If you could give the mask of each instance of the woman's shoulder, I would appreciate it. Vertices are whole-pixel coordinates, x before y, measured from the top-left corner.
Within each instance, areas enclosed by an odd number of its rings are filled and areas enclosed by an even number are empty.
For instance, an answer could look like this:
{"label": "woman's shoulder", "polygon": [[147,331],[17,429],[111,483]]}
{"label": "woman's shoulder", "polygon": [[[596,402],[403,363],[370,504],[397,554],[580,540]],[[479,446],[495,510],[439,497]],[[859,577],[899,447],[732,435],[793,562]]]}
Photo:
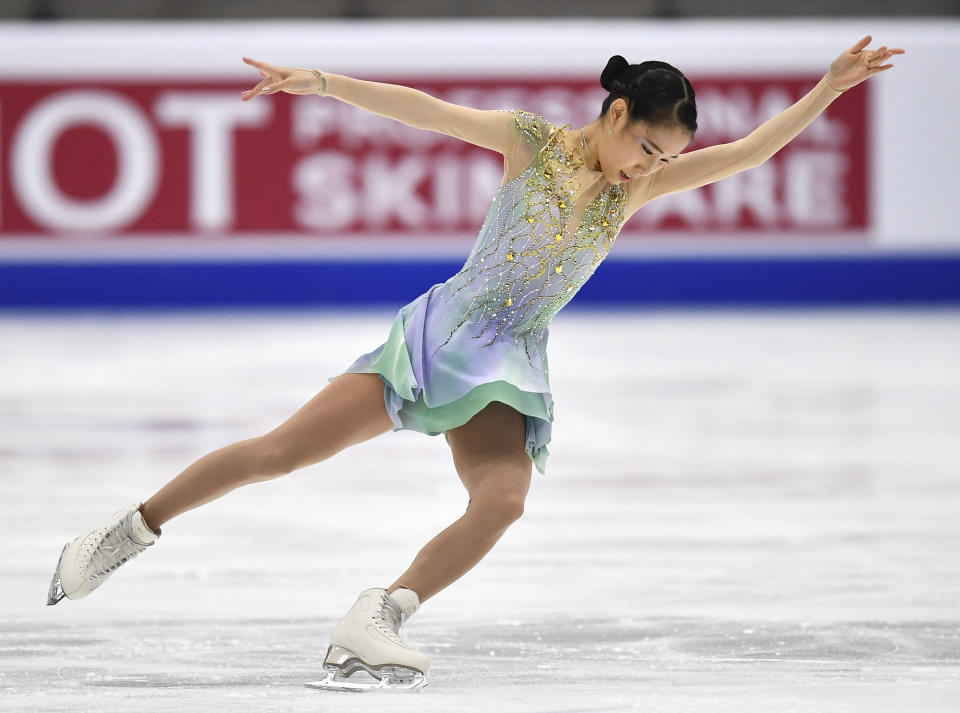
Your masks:
{"label": "woman's shoulder", "polygon": [[546,142],[550,135],[559,128],[542,115],[538,113],[521,109],[513,109],[509,112],[513,115],[515,127],[533,144],[541,145]]}

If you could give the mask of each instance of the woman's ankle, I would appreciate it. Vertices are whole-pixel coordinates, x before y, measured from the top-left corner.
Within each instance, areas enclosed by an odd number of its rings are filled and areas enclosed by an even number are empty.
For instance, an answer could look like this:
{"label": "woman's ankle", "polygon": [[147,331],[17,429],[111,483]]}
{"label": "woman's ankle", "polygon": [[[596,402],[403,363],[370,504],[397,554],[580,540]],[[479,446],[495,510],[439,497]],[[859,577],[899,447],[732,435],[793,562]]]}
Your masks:
{"label": "woman's ankle", "polygon": [[144,503],[139,509],[142,521],[147,528],[156,535],[159,535],[161,529],[159,524],[155,524],[149,511],[147,503]]}

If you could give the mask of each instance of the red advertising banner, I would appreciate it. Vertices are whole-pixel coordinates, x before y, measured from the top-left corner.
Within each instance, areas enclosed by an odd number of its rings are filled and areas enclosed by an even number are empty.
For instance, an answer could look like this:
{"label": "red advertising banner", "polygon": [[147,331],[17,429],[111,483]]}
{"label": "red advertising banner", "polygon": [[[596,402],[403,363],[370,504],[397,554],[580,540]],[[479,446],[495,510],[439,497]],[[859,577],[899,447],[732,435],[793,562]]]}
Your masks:
{"label": "red advertising banner", "polygon": [[[178,82],[96,82],[73,84],[0,82],[0,237],[39,237],[81,232],[92,237],[233,236],[272,233],[323,239],[342,236],[476,233],[503,175],[502,159],[494,153],[433,132],[418,130],[329,98],[274,95],[243,102],[239,94],[255,82]],[[625,227],[622,236],[631,240],[665,232],[711,232],[774,235],[860,231],[868,227],[868,87],[861,86],[836,100],[825,113],[767,163],[703,188],[657,199],[643,208]],[[555,123],[583,125],[596,118],[605,94],[594,79],[520,80],[502,78],[408,82],[387,77],[375,79],[407,84],[449,101],[481,108],[524,109],[540,113]],[[814,87],[820,76],[804,77],[697,77],[696,82],[700,129],[690,150],[741,138]]]}

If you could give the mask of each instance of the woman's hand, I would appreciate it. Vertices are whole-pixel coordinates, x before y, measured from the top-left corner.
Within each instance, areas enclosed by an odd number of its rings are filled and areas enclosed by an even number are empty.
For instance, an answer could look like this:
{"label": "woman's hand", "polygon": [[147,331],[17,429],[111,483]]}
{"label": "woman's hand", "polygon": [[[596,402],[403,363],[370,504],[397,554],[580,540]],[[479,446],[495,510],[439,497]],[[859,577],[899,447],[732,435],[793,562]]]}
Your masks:
{"label": "woman's hand", "polygon": [[316,74],[308,70],[275,66],[244,57],[244,62],[257,68],[264,78],[252,89],[242,92],[241,96],[244,101],[251,99],[260,94],[272,94],[281,91],[293,94],[314,94],[320,90],[321,80]]}
{"label": "woman's hand", "polygon": [[888,49],[885,45],[874,51],[863,51],[867,44],[871,41],[872,37],[868,34],[856,44],[834,60],[826,76],[827,83],[836,90],[846,90],[883,71],[892,68],[892,64],[881,64],[895,54],[902,54],[906,51],[900,48]]}

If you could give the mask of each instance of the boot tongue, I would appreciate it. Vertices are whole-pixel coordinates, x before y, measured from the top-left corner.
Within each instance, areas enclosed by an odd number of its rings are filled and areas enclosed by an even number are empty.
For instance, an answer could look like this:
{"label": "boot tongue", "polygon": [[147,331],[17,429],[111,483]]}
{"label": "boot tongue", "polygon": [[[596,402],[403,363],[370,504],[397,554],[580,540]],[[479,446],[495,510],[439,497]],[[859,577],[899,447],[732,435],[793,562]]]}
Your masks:
{"label": "boot tongue", "polygon": [[420,603],[418,595],[412,590],[401,588],[388,595],[400,608],[403,615],[403,621],[405,621],[419,609]]}

